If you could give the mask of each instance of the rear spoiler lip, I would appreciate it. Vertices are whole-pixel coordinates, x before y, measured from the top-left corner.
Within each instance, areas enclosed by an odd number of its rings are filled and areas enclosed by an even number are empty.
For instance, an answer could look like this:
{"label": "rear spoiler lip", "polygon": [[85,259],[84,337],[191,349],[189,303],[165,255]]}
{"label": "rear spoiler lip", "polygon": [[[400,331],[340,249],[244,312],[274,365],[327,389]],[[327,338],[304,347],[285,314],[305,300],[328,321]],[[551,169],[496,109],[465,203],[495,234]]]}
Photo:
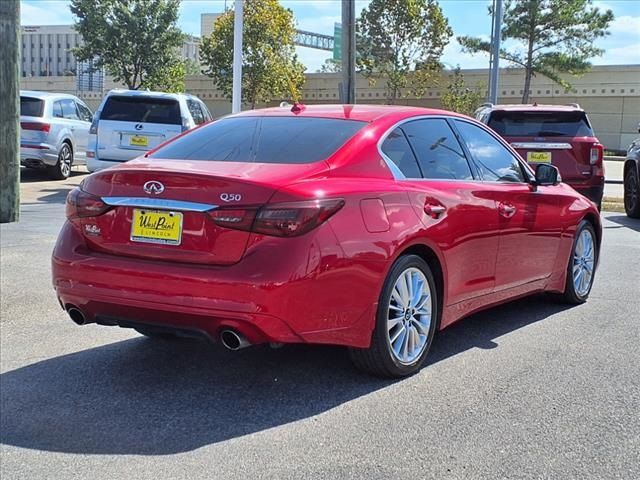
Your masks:
{"label": "rear spoiler lip", "polygon": [[140,197],[114,197],[101,197],[102,201],[109,206],[122,206],[146,208],[175,210],[184,211],[204,212],[218,208],[220,205],[209,204],[168,199]]}

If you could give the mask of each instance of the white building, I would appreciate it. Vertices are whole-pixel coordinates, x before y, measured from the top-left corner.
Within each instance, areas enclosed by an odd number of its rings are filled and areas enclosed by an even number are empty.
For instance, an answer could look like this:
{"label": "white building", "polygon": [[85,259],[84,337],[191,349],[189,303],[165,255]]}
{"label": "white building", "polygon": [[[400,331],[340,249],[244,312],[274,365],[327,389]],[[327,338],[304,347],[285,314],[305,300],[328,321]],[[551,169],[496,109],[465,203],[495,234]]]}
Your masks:
{"label": "white building", "polygon": [[213,30],[214,22],[224,13],[201,13],[201,25],[200,34],[202,38],[210,36]]}
{"label": "white building", "polygon": [[56,76],[75,75],[77,66],[75,57],[70,51],[79,45],[81,38],[72,25],[54,25],[50,26],[22,26],[22,49],[21,56],[22,68],[22,77],[43,76]]}

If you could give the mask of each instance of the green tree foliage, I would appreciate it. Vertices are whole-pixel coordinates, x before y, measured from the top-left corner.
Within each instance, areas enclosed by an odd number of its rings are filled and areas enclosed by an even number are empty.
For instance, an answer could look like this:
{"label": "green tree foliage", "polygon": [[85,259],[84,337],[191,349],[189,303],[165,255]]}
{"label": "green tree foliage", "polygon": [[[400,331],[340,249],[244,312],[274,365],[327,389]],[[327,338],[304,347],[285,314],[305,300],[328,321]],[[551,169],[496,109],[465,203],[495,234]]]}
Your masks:
{"label": "green tree foliage", "polygon": [[[103,67],[118,82],[122,81],[130,89],[149,88],[156,89],[175,84],[175,73],[179,73],[182,62],[177,53],[177,49],[181,46],[184,36],[177,27],[179,0],[72,0],[70,9],[77,19],[75,27],[82,37],[84,43],[73,51],[79,61],[96,59],[94,65],[98,68]],[[184,73],[181,80],[184,84]]]}
{"label": "green tree foliage", "polygon": [[[571,84],[560,77],[561,72],[577,75],[587,72],[591,65],[588,60],[593,57],[602,55],[605,51],[594,46],[594,41],[609,34],[608,27],[614,17],[610,9],[603,13],[596,7],[592,7],[592,0],[506,0],[501,34],[503,40],[514,40],[516,44],[512,49],[501,49],[500,58],[507,60],[511,65],[524,68],[525,74],[522,102],[528,103],[531,78],[537,73],[550,79],[567,89],[571,89]],[[463,36],[457,38],[465,52],[490,52],[490,43],[474,37]]]}
{"label": "green tree foliage", "polygon": [[445,92],[441,98],[441,102],[444,109],[467,115],[472,116],[477,107],[482,103],[483,95],[479,88],[474,89],[470,88],[465,85],[464,77],[461,72],[459,65],[454,71],[449,84]]}
{"label": "green tree foliage", "polygon": [[378,76],[386,80],[386,95],[388,103],[394,103],[402,94],[402,89],[409,88],[414,95],[421,96],[429,83],[433,82],[441,68],[439,60],[452,34],[449,24],[436,0],[372,0],[368,7],[364,9],[357,23],[359,55],[357,61],[359,70],[373,82]]}
{"label": "green tree foliage", "polygon": [[342,71],[342,64],[340,60],[332,59],[334,58],[330,58],[325,60],[325,61],[321,66],[319,70],[320,73],[337,73]]}
{"label": "green tree foliage", "polygon": [[[287,98],[296,101],[300,98],[300,91],[305,79],[304,74],[305,67],[297,60],[294,47],[295,29],[294,19],[292,11],[281,6],[277,0],[245,0],[243,8],[244,23],[243,38],[242,99],[253,108],[258,103],[280,98]],[[205,68],[205,73],[211,77],[229,99],[232,95],[233,38],[234,12],[229,10],[216,20],[212,34],[208,37],[203,38],[200,51],[201,60]]]}

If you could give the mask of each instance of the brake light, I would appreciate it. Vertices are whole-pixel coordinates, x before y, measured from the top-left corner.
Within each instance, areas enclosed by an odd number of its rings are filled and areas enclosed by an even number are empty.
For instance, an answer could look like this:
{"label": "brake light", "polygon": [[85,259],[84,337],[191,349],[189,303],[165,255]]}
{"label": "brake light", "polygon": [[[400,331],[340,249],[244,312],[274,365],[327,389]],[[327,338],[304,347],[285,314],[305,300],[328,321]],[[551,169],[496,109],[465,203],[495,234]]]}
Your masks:
{"label": "brake light", "polygon": [[24,130],[39,131],[47,133],[51,130],[50,129],[51,125],[47,123],[35,122],[21,122],[21,128]]}
{"label": "brake light", "polygon": [[597,144],[593,144],[592,148],[590,150],[590,164],[593,165],[597,164],[601,162],[603,158],[604,148],[602,144],[596,143]]}
{"label": "brake light", "polygon": [[93,117],[91,125],[90,124],[89,134],[94,134],[94,135],[98,133],[98,119],[100,115],[100,112],[96,112]]}
{"label": "brake light", "polygon": [[302,235],[312,230],[323,223],[343,207],[345,202],[341,199],[322,199],[318,200],[282,203],[263,206],[259,209],[241,209],[223,208],[210,211],[209,215],[216,224],[228,228],[253,232],[266,235],[282,237],[290,237]]}
{"label": "brake light", "polygon": [[110,206],[106,204],[98,197],[85,192],[78,188],[75,188],[70,191],[67,197],[65,207],[65,214],[68,219],[76,218],[93,217],[101,215],[110,209]]}

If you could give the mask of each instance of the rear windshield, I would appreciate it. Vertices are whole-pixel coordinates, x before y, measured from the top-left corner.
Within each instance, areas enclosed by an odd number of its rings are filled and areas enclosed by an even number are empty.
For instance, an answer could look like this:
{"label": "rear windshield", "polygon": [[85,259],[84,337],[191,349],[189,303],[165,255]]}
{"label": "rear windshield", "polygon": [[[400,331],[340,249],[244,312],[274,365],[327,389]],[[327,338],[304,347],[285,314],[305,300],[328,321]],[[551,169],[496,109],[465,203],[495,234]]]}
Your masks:
{"label": "rear windshield", "polygon": [[38,117],[42,117],[43,115],[44,101],[40,99],[29,97],[24,97],[20,96],[20,115]]}
{"label": "rear windshield", "polygon": [[577,111],[573,112],[521,112],[493,111],[488,125],[501,136],[537,136],[541,137],[566,136],[593,136],[593,132],[584,112]]}
{"label": "rear windshield", "polygon": [[195,160],[295,164],[311,163],[328,158],[359,130],[365,126],[366,122],[348,120],[305,117],[234,117],[219,120],[191,132],[175,140],[151,155],[152,158]]}
{"label": "rear windshield", "polygon": [[173,99],[168,99],[145,97],[117,96],[109,96],[102,110],[100,117],[101,120],[110,120],[143,123],[181,125],[182,121],[179,104],[177,100]]}

